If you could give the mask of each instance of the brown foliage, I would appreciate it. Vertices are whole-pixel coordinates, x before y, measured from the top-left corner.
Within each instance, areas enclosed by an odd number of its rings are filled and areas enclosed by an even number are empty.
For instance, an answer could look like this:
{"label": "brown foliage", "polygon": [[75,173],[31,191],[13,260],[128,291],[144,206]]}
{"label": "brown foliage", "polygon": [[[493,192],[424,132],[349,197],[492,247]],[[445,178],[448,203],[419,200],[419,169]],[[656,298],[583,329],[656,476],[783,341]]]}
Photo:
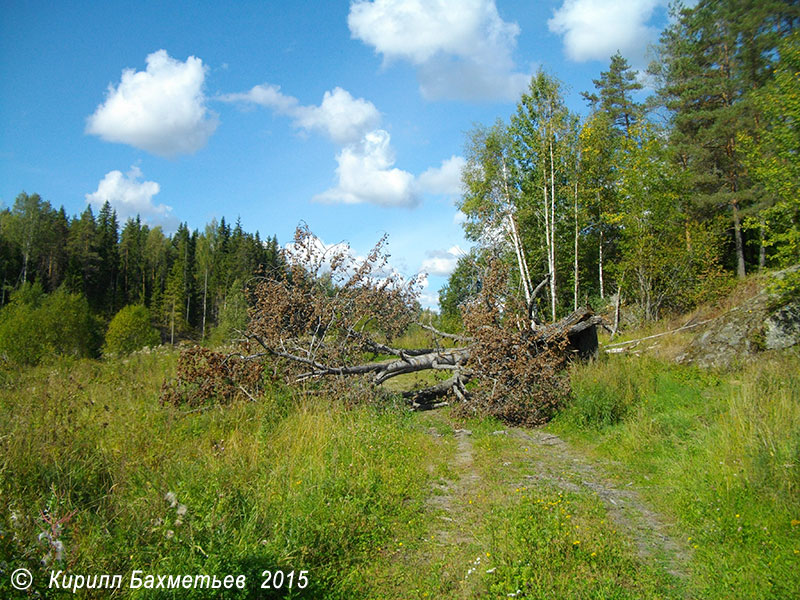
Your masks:
{"label": "brown foliage", "polygon": [[245,337],[254,341],[268,354],[283,360],[283,370],[292,378],[308,378],[323,372],[334,375],[335,369],[359,364],[377,351],[376,337],[388,343],[405,331],[416,314],[417,279],[406,280],[388,268],[388,255],[385,251],[386,237],[382,238],[364,260],[355,259],[346,243],[326,247],[304,225],[296,230],[294,242],[287,254],[288,273],[284,279],[264,278],[257,283],[253,291],[255,302],[250,311],[250,325]]}
{"label": "brown foliage", "polygon": [[227,404],[237,399],[245,397],[252,399],[259,393],[258,388],[262,374],[262,365],[257,362],[244,360],[236,356],[223,354],[200,346],[195,346],[181,352],[178,361],[176,378],[163,384],[160,395],[160,404],[184,405],[194,407],[210,403]]}
{"label": "brown foliage", "polygon": [[468,366],[477,374],[468,402],[461,404],[457,410],[463,414],[475,413],[492,415],[508,423],[530,426],[539,425],[549,420],[558,406],[569,394],[569,380],[560,374],[569,358],[567,337],[561,336],[550,339],[540,336],[525,318],[525,307],[509,289],[508,271],[500,261],[495,261],[485,272],[481,292],[473,301],[464,307],[463,316],[466,330],[474,339]]}
{"label": "brown foliage", "polygon": [[[464,345],[444,348],[433,339],[429,349],[393,349],[391,341],[404,332],[419,313],[417,280],[406,280],[388,268],[384,237],[364,260],[355,259],[345,244],[326,247],[305,227],[298,227],[293,245],[285,253],[287,269],[283,276],[262,277],[249,292],[254,302],[240,357],[226,356],[197,347],[180,356],[178,380],[163,387],[162,402],[198,405],[216,398],[227,403],[241,393],[248,395],[260,378],[259,360],[268,357],[277,374],[285,375],[289,383],[302,383],[307,391],[323,391],[348,403],[374,399],[380,394],[380,384],[398,375],[432,369],[448,371],[452,377],[423,390],[404,392],[403,397],[416,409],[429,409],[454,400],[462,414],[490,414],[510,423],[532,426],[546,422],[569,392],[568,380],[560,373],[576,349],[570,345],[569,329],[577,324],[584,329],[592,325],[590,311],[578,311],[569,318],[547,328],[535,327],[501,260],[493,262],[483,274],[481,293],[463,308],[466,336],[449,336]],[[437,336],[447,335],[425,326]],[[387,360],[375,360],[384,355],[394,356]]]}

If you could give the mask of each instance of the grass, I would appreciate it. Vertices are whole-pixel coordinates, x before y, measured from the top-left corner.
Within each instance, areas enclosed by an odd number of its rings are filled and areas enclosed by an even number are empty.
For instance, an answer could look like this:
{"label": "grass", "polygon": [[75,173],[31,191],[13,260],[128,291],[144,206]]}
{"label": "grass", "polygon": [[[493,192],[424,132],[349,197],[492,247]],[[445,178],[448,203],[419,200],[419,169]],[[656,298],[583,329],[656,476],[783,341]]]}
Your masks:
{"label": "grass", "polygon": [[[477,597],[505,598],[509,597],[542,598],[594,598],[633,599],[678,597],[676,581],[651,561],[639,557],[632,543],[618,531],[603,502],[594,494],[576,485],[560,490],[549,477],[538,478],[530,475],[534,464],[546,461],[547,448],[521,443],[513,437],[495,433],[506,429],[498,422],[488,427],[475,423],[476,466],[486,484],[478,501],[484,505],[483,537],[487,540],[483,579],[485,588]],[[562,475],[568,479],[570,465],[563,465]]]}
{"label": "grass", "polygon": [[[439,454],[431,439],[406,412],[389,408],[342,409],[336,400],[294,397],[284,390],[272,390],[258,403],[246,402],[189,414],[157,404],[159,384],[174,371],[175,356],[170,353],[138,354],[125,361],[58,363],[4,376],[0,412],[2,455],[0,461],[1,567],[25,565],[35,573],[40,593],[47,595],[45,558],[53,568],[79,573],[129,573],[134,569],[163,574],[199,573],[246,574],[249,585],[258,587],[263,569],[307,570],[310,583],[302,592],[296,588],[289,597],[357,598],[362,568],[377,547],[421,530],[421,506],[434,472],[426,468]],[[38,537],[47,527],[41,514],[45,509],[53,520],[68,517],[56,537],[64,546],[63,560],[55,560],[50,543]],[[0,577],[0,596],[11,597],[7,574]],[[250,588],[239,595],[264,597],[261,589]]]}
{"label": "grass", "polygon": [[[64,360],[18,372],[0,370],[0,597],[14,598],[8,574],[22,565],[32,570],[41,596],[54,595],[46,587],[49,568],[77,573],[225,574],[245,574],[250,585],[238,597],[271,597],[259,587],[263,569],[308,570],[309,587],[273,592],[274,597],[307,598],[793,598],[800,587],[800,355],[791,352],[773,353],[735,371],[712,373],[646,356],[614,356],[572,369],[573,400],[546,429],[569,441],[571,451],[621,489],[633,488],[673,526],[669,533],[690,548],[684,580],[667,573],[662,556],[641,554],[630,532],[619,529],[607,501],[581,485],[585,474],[566,463],[552,475],[537,477],[537,467],[560,468],[559,459],[493,419],[457,421],[446,410],[414,415],[390,404],[347,407],[341,399],[315,397],[273,386],[257,402],[243,401],[193,412],[158,405],[159,386],[175,371],[175,353],[163,350],[108,361]],[[171,597],[146,590],[122,590],[122,597]],[[60,530],[46,523],[61,520]],[[472,431],[456,437],[457,428]]]}
{"label": "grass", "polygon": [[654,507],[672,516],[694,551],[690,587],[697,598],[791,598],[800,590],[800,358],[795,352],[775,353],[734,372],[713,374],[644,357],[626,357],[602,360],[572,372],[576,400],[549,427],[589,453],[608,462],[610,470],[622,479],[636,482]]}

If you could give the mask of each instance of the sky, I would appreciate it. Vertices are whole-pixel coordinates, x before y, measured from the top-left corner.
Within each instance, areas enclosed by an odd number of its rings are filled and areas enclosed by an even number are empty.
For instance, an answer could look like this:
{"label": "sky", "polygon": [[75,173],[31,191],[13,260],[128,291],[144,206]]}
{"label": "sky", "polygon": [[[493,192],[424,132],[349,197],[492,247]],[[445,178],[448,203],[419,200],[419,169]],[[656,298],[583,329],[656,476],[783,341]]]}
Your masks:
{"label": "sky", "polygon": [[19,192],[35,193],[72,216],[110,201],[121,223],[137,214],[150,225],[172,232],[181,221],[200,230],[213,219],[240,220],[244,229],[290,243],[297,224],[304,222],[326,245],[346,241],[362,257],[386,233],[392,266],[407,277],[427,272],[420,303],[432,308],[459,255],[468,250],[456,206],[467,133],[476,125],[508,119],[538,68],[557,76],[565,85],[568,107],[586,113],[580,92],[588,90],[617,50],[636,68],[646,67],[649,48],[667,22],[667,0],[399,0],[300,2],[114,2],[45,2],[0,0],[0,207],[11,207]]}

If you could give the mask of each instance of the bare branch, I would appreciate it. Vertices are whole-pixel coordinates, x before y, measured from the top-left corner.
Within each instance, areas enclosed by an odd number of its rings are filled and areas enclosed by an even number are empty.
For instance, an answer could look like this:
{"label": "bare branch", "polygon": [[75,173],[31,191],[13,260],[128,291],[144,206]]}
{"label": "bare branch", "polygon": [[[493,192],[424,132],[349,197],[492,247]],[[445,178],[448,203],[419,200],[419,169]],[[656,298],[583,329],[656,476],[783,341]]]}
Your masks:
{"label": "bare branch", "polygon": [[470,343],[475,341],[475,338],[467,336],[465,336],[443,332],[429,325],[427,325],[420,323],[416,323],[421,327],[426,330],[431,332],[440,337],[462,342]]}

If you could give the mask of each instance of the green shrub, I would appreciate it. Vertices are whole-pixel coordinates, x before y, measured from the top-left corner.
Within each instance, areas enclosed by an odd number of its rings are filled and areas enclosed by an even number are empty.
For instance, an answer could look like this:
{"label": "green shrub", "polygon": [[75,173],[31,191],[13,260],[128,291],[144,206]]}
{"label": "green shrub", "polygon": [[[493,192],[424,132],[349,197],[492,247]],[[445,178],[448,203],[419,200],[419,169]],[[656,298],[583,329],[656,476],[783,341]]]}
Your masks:
{"label": "green shrub", "polygon": [[98,346],[97,323],[92,315],[86,298],[81,295],[69,293],[62,288],[49,295],[41,294],[41,287],[25,285],[13,295],[10,303],[0,311],[0,356],[10,362],[20,364],[37,364],[47,356],[56,355],[83,357],[96,355]]}
{"label": "green shrub", "polygon": [[110,322],[106,335],[103,350],[104,354],[126,354],[140,349],[146,346],[154,346],[160,344],[160,337],[157,330],[152,326],[149,311],[143,305],[128,305],[120,310]]}

